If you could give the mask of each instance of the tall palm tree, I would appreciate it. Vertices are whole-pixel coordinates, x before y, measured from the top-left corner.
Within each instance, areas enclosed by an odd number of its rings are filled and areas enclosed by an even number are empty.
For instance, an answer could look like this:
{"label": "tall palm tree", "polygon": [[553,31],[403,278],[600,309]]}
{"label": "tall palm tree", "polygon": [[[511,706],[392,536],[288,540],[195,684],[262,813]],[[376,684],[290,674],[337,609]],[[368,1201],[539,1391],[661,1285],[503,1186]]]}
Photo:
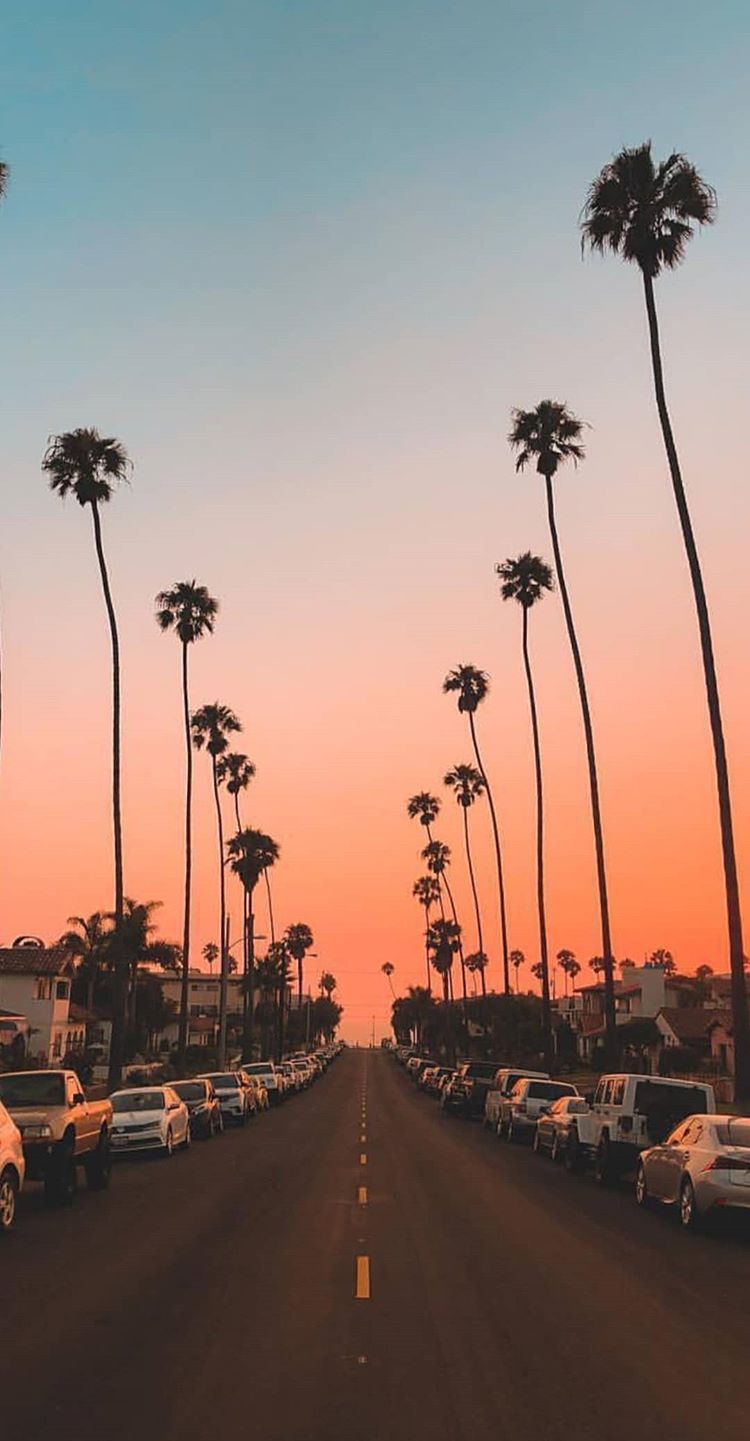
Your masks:
{"label": "tall palm tree", "polygon": [[86,979],[87,995],[86,1007],[91,1012],[94,1006],[96,982],[100,972],[108,961],[111,933],[105,915],[98,910],[87,917],[81,916],[69,916],[66,923],[71,929],[66,930],[57,943],[79,962],[78,974]]}
{"label": "tall palm tree", "polygon": [[124,1053],[126,1016],[127,968],[122,956],[118,954],[123,915],[124,884],[123,875],[121,796],[121,688],[119,634],[102,537],[100,507],[109,502],[116,486],[128,478],[132,466],[123,445],[113,437],[102,437],[95,428],[79,428],[51,438],[42,461],[42,469],[48,475],[50,488],[62,498],[73,495],[81,507],[88,505],[91,511],[95,546],[110,634],[112,662],[112,803],[114,859],[115,971],[109,1070],[109,1085],[112,1090],[119,1086]]}
{"label": "tall palm tree", "polygon": [[391,962],[386,962],[381,965],[381,972],[386,976],[392,995],[395,1001],[395,991],[393,986],[392,977],[396,968]]}
{"label": "tall palm tree", "polygon": [[[225,784],[227,791],[233,798],[237,831],[242,830],[242,820],[239,802],[240,793],[246,791],[256,773],[256,767],[245,754],[236,752],[227,752],[219,758],[217,767],[220,784]],[[242,938],[243,974],[246,979],[249,974],[250,966],[248,894],[244,886],[242,891],[243,903]],[[249,1001],[249,990],[246,984],[243,988],[243,1027]]]}
{"label": "tall palm tree", "polygon": [[267,834],[255,828],[246,828],[238,832],[227,844],[227,850],[232,870],[240,879],[247,895],[248,933],[248,951],[249,955],[247,987],[249,991],[248,1005],[244,1017],[243,1056],[246,1060],[251,1058],[253,1041],[254,996],[253,991],[254,965],[254,940],[253,895],[261,876],[279,859],[279,845]]}
{"label": "tall palm tree", "polygon": [[163,632],[174,631],[181,645],[182,700],[186,759],[185,824],[185,876],[184,889],[182,967],[178,1032],[178,1066],[184,1063],[188,1024],[191,912],[193,751],[191,739],[188,662],[189,647],[205,634],[212,634],[219,602],[194,580],[177,583],[156,596],[156,622]]}
{"label": "tall palm tree", "polygon": [[466,1007],[467,995],[465,965],[463,949],[461,938],[462,932],[458,920],[456,905],[448,876],[448,869],[451,863],[451,850],[447,845],[436,839],[429,842],[421,853],[421,858],[427,862],[428,869],[445,888],[451,911],[453,922],[457,929],[459,940],[458,948],[461,970],[464,1019],[466,1019]]}
{"label": "tall palm tree", "polygon": [[[440,798],[433,795],[429,792],[424,791],[413,795],[407,803],[407,813],[411,819],[418,819],[420,823],[425,829],[429,844],[433,841],[432,827],[440,812],[441,806]],[[442,918],[444,918],[444,907],[439,874],[435,879],[437,890],[437,900]]]}
{"label": "tall palm tree", "polygon": [[332,973],[323,971],[321,975],[319,982],[320,993],[330,999],[337,986],[337,982],[335,977]]}
{"label": "tall palm tree", "polygon": [[557,576],[576,677],[585,739],[595,853],[603,954],[605,962],[605,1041],[608,1064],[615,1066],[617,1046],[614,989],[614,961],[612,949],[607,880],[597,765],[592,721],[584,669],[563,564],[557,529],[553,480],[561,464],[570,459],[576,464],[586,454],[581,441],[583,425],[562,403],[544,400],[532,411],[514,410],[509,443],[517,451],[516,468],[518,472],[534,460],[537,472],[544,477],[549,527]]}
{"label": "tall palm tree", "polygon": [[226,903],[224,837],[220,792],[219,759],[227,752],[230,736],[241,731],[241,723],[232,710],[218,701],[203,706],[191,716],[191,728],[194,747],[199,750],[205,747],[211,758],[212,781],[216,813],[219,863],[220,963],[219,1040],[219,1065],[224,1067],[226,1060],[227,1003],[228,983],[228,959],[226,933]]}
{"label": "tall palm tree", "polygon": [[743,962],[743,937],[728,768],[710,619],[701,566],[666,399],[654,281],[665,270],[675,269],[682,260],[695,227],[712,223],[716,210],[716,194],[681,153],[671,153],[664,162],[655,165],[649,142],[632,149],[624,149],[602,170],[589,188],[582,217],[582,242],[596,252],[610,251],[637,265],[641,273],[649,331],[655,398],[694,595],[714,756],[725,885],[730,960],[735,1061],[735,1098],[750,1100],[750,1018]]}
{"label": "tall palm tree", "polygon": [[310,927],[304,923],[295,923],[288,926],[284,935],[284,943],[290,956],[297,963],[298,993],[298,1006],[301,1017],[303,986],[303,967],[306,954],[312,947],[314,943],[314,938]]}
{"label": "tall palm tree", "polygon": [[[6,196],[9,177],[9,166],[4,162],[0,161],[0,202]],[[2,677],[2,659],[1,655],[2,641],[0,636],[0,745],[2,740],[3,700]],[[0,616],[0,625],[3,618]]]}
{"label": "tall palm tree", "polygon": [[520,982],[520,969],[525,963],[525,956],[522,950],[518,949],[514,949],[510,954],[510,961],[514,968],[516,973],[516,993],[518,993]]}
{"label": "tall palm tree", "polygon": [[574,953],[568,949],[561,949],[557,954],[557,961],[565,977],[565,993],[567,996],[569,982],[573,982],[581,970],[580,964],[577,960]]}
{"label": "tall palm tree", "polygon": [[480,977],[482,995],[485,1000],[487,994],[486,990],[485,971],[488,959],[485,953],[481,950],[470,954],[465,957],[465,964],[467,971],[474,975],[478,973]]}
{"label": "tall palm tree", "polygon": [[[412,888],[412,894],[418,901],[425,911],[425,923],[427,931],[430,924],[430,911],[434,905],[439,904],[441,897],[440,889],[436,877],[431,874],[417,879]],[[427,991],[431,992],[430,977],[430,965],[429,952],[426,946],[425,951],[427,974]]]}
{"label": "tall palm tree", "polygon": [[475,719],[476,711],[489,692],[489,679],[486,673],[471,665],[459,665],[446,676],[443,685],[443,693],[458,693],[458,710],[468,716],[470,732],[476,763],[486,790],[492,826],[498,883],[504,992],[510,994],[510,979],[504,876],[499,826],[492,792],[479,748]]}
{"label": "tall palm tree", "polygon": [[541,558],[527,552],[514,559],[508,559],[496,567],[501,583],[501,592],[503,600],[515,600],[522,608],[522,646],[531,720],[536,782],[537,878],[537,895],[542,993],[542,1021],[546,1060],[552,1060],[552,1042],[544,869],[544,815],[542,762],[536,698],[528,644],[528,620],[530,609],[553,587],[552,570]]}
{"label": "tall palm tree", "polygon": [[[458,764],[444,775],[444,784],[453,789],[458,804],[462,811],[465,849],[476,920],[478,941],[477,954],[484,956],[482,920],[470,843],[469,822],[469,810],[485,791],[484,781],[480,772],[474,767],[468,764]],[[484,967],[474,966],[474,970],[481,969],[483,989],[484,991]]]}

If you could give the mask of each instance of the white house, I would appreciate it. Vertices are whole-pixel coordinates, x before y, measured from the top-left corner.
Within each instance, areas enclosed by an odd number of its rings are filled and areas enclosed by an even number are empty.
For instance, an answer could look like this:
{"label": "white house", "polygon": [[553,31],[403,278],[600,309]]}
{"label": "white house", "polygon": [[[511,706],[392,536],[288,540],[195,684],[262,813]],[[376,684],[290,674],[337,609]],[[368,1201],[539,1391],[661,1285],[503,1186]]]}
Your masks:
{"label": "white house", "polygon": [[70,990],[74,967],[64,949],[30,945],[0,948],[0,1009],[26,1021],[27,1052],[44,1064],[59,1062],[68,1050],[76,1049],[85,1043],[85,1025],[70,1019]]}

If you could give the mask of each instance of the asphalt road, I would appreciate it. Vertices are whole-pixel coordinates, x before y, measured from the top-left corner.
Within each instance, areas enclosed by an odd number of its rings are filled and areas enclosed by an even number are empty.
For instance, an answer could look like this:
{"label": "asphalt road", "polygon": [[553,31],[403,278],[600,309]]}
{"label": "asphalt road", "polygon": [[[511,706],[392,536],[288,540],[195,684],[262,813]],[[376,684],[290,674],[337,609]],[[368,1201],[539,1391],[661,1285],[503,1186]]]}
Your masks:
{"label": "asphalt road", "polygon": [[349,1052],[309,1092],[249,1126],[164,1163],[152,1160],[120,1162],[108,1195],[81,1193],[71,1211],[48,1213],[30,1189],[0,1257],[0,1432],[7,1441],[37,1441],[46,1434],[76,1441],[202,1441],[249,1436],[264,1441],[564,1441],[696,1441],[710,1433],[730,1441],[748,1436],[747,1356],[750,1339],[750,1241],[743,1230],[715,1236],[685,1236],[666,1213],[641,1214],[626,1191],[601,1192],[585,1177],[573,1177],[527,1151],[502,1145],[477,1125],[449,1120],[381,1053]]}

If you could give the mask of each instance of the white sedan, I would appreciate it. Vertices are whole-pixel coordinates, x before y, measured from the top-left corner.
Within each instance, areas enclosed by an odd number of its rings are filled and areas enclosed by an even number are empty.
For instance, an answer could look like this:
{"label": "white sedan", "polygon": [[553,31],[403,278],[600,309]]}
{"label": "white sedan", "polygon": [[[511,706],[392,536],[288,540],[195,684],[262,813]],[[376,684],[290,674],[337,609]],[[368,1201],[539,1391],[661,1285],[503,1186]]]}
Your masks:
{"label": "white sedan", "polygon": [[645,1208],[653,1199],[677,1207],[682,1225],[688,1229],[697,1227],[709,1214],[728,1209],[750,1210],[750,1118],[727,1115],[692,1115],[681,1122],[663,1143],[641,1152],[638,1163],[635,1194],[638,1204]]}
{"label": "white sedan", "polygon": [[191,1141],[188,1107],[172,1088],[166,1085],[116,1091],[112,1094],[113,1122],[110,1142],[114,1152],[129,1152],[155,1150],[166,1157],[171,1157],[177,1147],[187,1148]]}

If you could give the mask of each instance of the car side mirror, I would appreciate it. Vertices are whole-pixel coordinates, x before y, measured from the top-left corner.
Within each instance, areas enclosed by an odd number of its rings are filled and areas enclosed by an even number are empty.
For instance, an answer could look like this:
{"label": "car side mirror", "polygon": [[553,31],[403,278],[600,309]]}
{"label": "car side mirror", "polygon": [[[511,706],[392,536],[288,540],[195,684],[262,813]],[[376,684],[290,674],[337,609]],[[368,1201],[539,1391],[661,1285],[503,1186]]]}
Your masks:
{"label": "car side mirror", "polygon": [[84,1095],[80,1092],[73,1094],[72,1101],[72,1105],[81,1105],[85,1103],[85,1099]]}
{"label": "car side mirror", "polygon": [[584,1094],[584,1100],[588,1106],[592,1106],[594,1102],[595,1094],[592,1090]]}

